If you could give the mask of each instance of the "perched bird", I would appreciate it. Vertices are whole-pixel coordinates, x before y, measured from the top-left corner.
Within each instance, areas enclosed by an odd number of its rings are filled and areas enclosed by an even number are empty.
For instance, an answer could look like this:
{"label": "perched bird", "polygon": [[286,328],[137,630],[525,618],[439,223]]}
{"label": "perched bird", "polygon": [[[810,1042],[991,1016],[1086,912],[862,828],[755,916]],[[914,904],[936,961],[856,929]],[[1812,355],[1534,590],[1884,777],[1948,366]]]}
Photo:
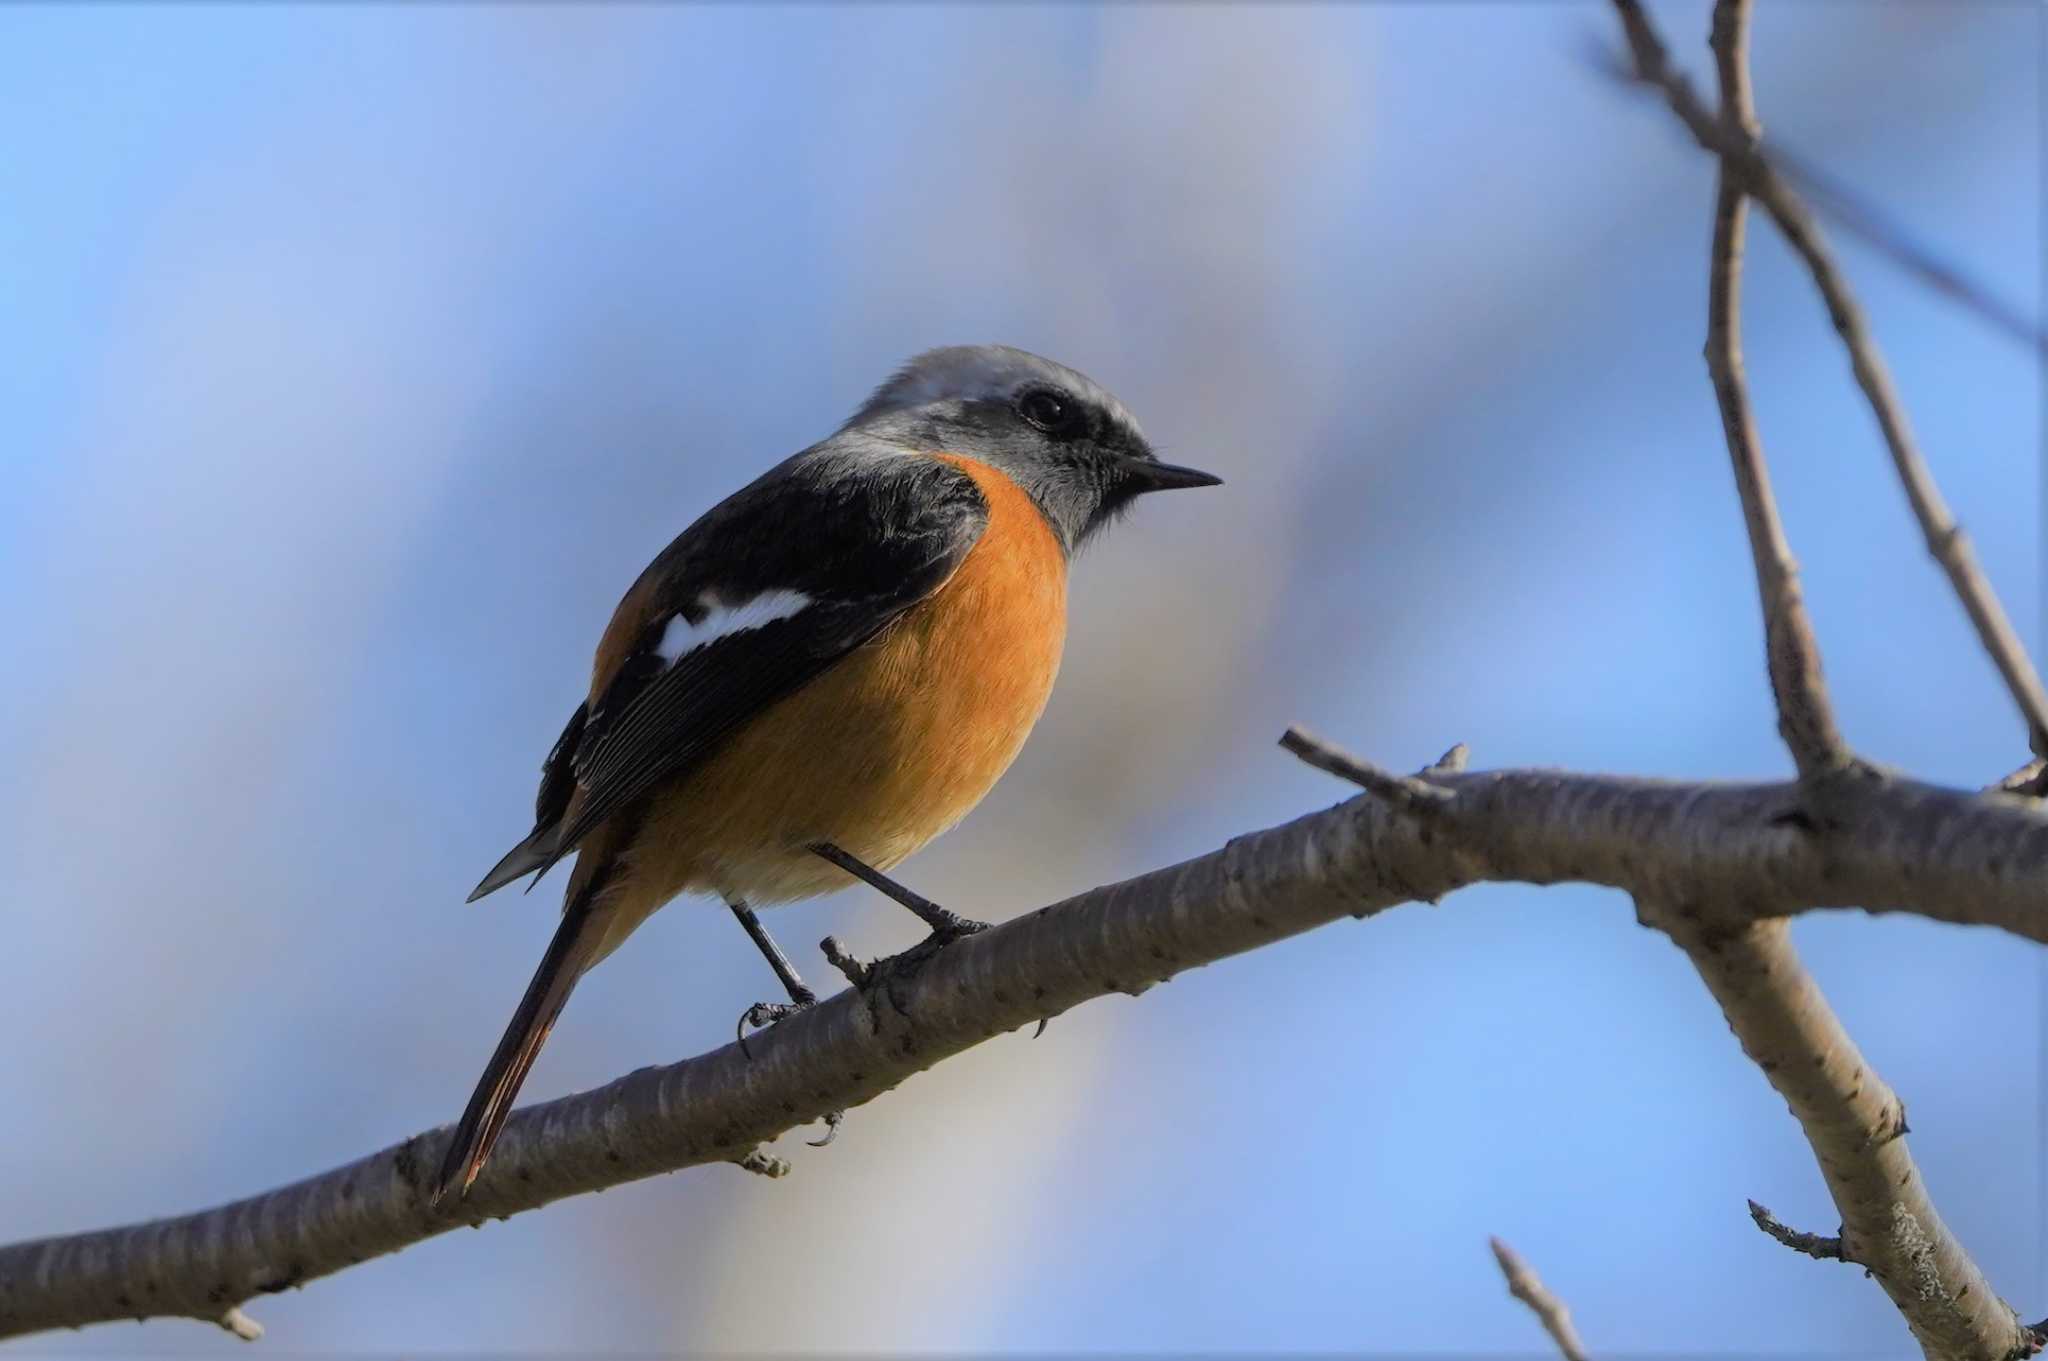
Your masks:
{"label": "perched bird", "polygon": [[1213,475],[1159,462],[1126,408],[1086,375],[1012,347],[963,345],[923,353],[881,386],[834,435],[786,460],[706,513],[657,556],[625,595],[597,647],[590,689],[544,763],[533,830],[478,885],[470,901],[576,853],[561,923],[454,1133],[435,1194],[467,1189],[482,1169],[519,1088],[577,980],[669,899],[690,891],[720,896],[765,956],[791,1001],[754,1007],[741,1024],[774,1021],[815,1001],[753,909],[837,890],[858,877],[925,918],[939,944],[980,927],[899,886],[884,873],[958,822],[1008,768],[1042,711],[1063,653],[1068,561],[1078,547],[1145,492],[1218,484]]}

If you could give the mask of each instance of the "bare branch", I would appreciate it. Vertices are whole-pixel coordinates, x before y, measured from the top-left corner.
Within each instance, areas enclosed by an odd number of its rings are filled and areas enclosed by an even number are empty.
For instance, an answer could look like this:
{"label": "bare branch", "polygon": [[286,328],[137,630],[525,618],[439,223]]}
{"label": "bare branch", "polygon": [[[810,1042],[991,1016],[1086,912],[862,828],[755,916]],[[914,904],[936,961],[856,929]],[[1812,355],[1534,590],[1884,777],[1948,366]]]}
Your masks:
{"label": "bare branch", "polygon": [[[1401,776],[1374,766],[1295,725],[1284,732],[1279,744],[1306,763],[1366,789],[1404,812],[1429,813],[1440,811],[1453,798],[1449,792],[1418,777]],[[1463,765],[1456,746],[1423,773],[1428,774],[1454,760]]]}
{"label": "bare branch", "polygon": [[[1780,727],[1802,775],[1800,784],[1689,785],[1532,771],[1467,774],[1461,746],[1415,776],[1394,775],[1294,728],[1281,743],[1308,763],[1363,787],[1369,794],[1169,868],[1051,905],[939,951],[916,969],[864,966],[828,939],[826,952],[857,986],[736,1045],[515,1113],[485,1174],[466,1198],[436,1206],[429,1185],[450,1133],[444,1127],[269,1193],[175,1218],[0,1247],[0,1337],[121,1318],[188,1316],[252,1340],[262,1333],[240,1304],[462,1226],[682,1167],[722,1161],[774,1178],[790,1167],[758,1145],[791,1129],[871,1100],[955,1053],[1110,992],[1136,994],[1183,971],[1329,923],[1486,881],[1587,882],[1620,888],[1690,956],[1742,1043],[1802,1124],[1843,1220],[1837,1240],[1788,1229],[1751,1201],[1758,1227],[1799,1252],[1865,1265],[1900,1309],[1929,1357],[2003,1360],[2040,1347],[1941,1222],[1907,1150],[1904,1107],[1865,1062],[1793,952],[1785,917],[1819,906],[1906,911],[2048,941],[2048,812],[2032,801],[1918,785],[1859,765],[1838,733],[1746,392],[1740,345],[1740,274],[1748,199],[1761,203],[1806,262],[1846,348],[1923,532],[2026,719],[2034,752],[2048,759],[2048,698],[1916,448],[1881,357],[1809,208],[1760,145],[1744,52],[1748,0],[1718,0],[1713,34],[1723,111],[1711,114],[1675,69],[1637,0],[1616,0],[1639,79],[1658,87],[1698,141],[1719,157],[1706,350],[1751,542]],[[1513,1294],[1532,1308],[1568,1359],[1584,1355],[1565,1308],[1504,1242],[1492,1246]],[[1831,797],[1825,826],[1804,816],[1805,795],[1825,776]],[[2001,789],[2038,793],[2041,765]]]}
{"label": "bare branch", "polygon": [[1887,222],[1883,213],[1860,195],[1780,142],[1759,146],[1758,154],[1796,188],[1802,190],[1818,205],[1822,216],[1835,222],[1941,294],[2040,355],[2048,355],[2048,331],[2012,304],[1913,241],[1897,225]]}
{"label": "bare branch", "polygon": [[[1794,560],[1781,521],[1748,398],[1740,345],[1740,280],[1747,200],[1734,172],[1724,162],[1718,177],[1711,250],[1706,360],[1717,399],[1748,535],[1765,627],[1767,663],[1781,734],[1803,779],[1816,780],[1846,768],[1853,759],[1836,726],[1824,681],[1818,645],[1806,610]],[[1716,6],[1713,35],[1723,92],[1722,120],[1731,133],[1753,143],[1757,130],[1745,59],[1748,7],[1746,3]]]}
{"label": "bare branch", "polygon": [[1418,778],[1426,781],[1435,776],[1461,773],[1467,769],[1469,758],[1469,747],[1461,741],[1448,749],[1435,761],[1418,773]]}
{"label": "bare branch", "polygon": [[1687,927],[1739,933],[1745,921],[1827,906],[1913,911],[1939,920],[1987,924],[2048,942],[2048,812],[2032,802],[1870,776],[1845,789],[1841,829],[1816,835],[1789,818],[1800,798],[1796,785],[1689,785],[1536,770],[1436,776],[1452,798],[1439,817],[1415,818],[1366,795],[1279,827],[1238,837],[1221,850],[1024,915],[948,947],[885,990],[842,993],[751,1038],[752,1062],[734,1045],[513,1114],[488,1170],[464,1200],[435,1208],[428,1187],[449,1133],[443,1127],[279,1190],[175,1219],[0,1247],[0,1336],[144,1315],[214,1319],[250,1295],[287,1288],[452,1229],[677,1168],[744,1158],[759,1144],[835,1110],[863,1104],[956,1052],[1111,992],[1136,992],[1183,971],[1349,916],[1360,917],[1483,881],[1594,882],[1646,898],[1721,905]]}
{"label": "bare branch", "polygon": [[1907,1148],[1905,1107],[1859,1052],[1793,950],[1786,921],[1761,921],[1733,930],[1704,921],[1698,909],[1681,901],[1639,903],[1643,920],[1664,930],[1692,959],[1746,1051],[1786,1102],[1806,1135],[1842,1220],[1839,1255],[1866,1268],[1883,1287],[1929,1357],[1995,1361],[2025,1353],[2026,1329],[1943,1224]]}
{"label": "bare branch", "polygon": [[1510,1294],[1533,1312],[1566,1361],[1587,1361],[1587,1355],[1572,1323],[1568,1308],[1548,1288],[1513,1248],[1496,1236],[1489,1239],[1492,1251],[1505,1277]]}
{"label": "bare branch", "polygon": [[1768,174],[1793,190],[1804,189],[1841,225],[1898,265],[2036,352],[2048,353],[2048,330],[1949,264],[1912,242],[1861,196],[1782,144],[1746,138],[1721,124],[1669,60],[1668,52],[1636,0],[1617,0],[1629,45],[1631,65],[1619,67],[1601,63],[1620,77],[1660,91],[1698,145],[1738,167],[1747,183]]}
{"label": "bare branch", "polygon": [[1637,0],[1615,0],[1639,79],[1661,89],[1671,107],[1703,147],[1720,155],[1724,173],[1736,173],[1745,192],[1763,206],[1806,265],[1850,357],[1853,374],[1870,405],[1929,551],[1944,571],[2026,722],[2030,747],[2036,756],[2048,757],[2048,694],[1980,567],[1973,548],[1942,497],[1915,442],[1882,356],[1814,215],[1785,178],[1748,143],[1732,148],[1727,127],[1707,111],[1684,77],[1670,63],[1666,49]]}
{"label": "bare branch", "polygon": [[[1761,131],[1756,112],[1753,88],[1748,65],[1748,40],[1752,9],[1751,0],[1715,0],[1709,42],[1714,55],[1721,103],[1719,118],[1722,134],[1752,151],[1758,146]],[[1728,173],[1724,165],[1724,183]]]}
{"label": "bare branch", "polygon": [[2036,758],[1999,780],[1990,788],[1995,791],[2026,797],[2038,798],[2048,795],[2048,761]]}
{"label": "bare branch", "polygon": [[1795,1251],[1820,1260],[1845,1261],[1841,1237],[1830,1237],[1794,1230],[1778,1221],[1766,1208],[1753,1199],[1746,1201],[1750,1214],[1759,1229],[1783,1245]]}
{"label": "bare branch", "polygon": [[[1765,1232],[1799,1251],[1861,1263],[1879,1280],[1929,1357],[1998,1361],[2027,1352],[2032,1336],[1941,1222],[1906,1149],[1904,1107],[1863,1060],[1796,956],[1784,920],[1730,921],[1745,915],[1740,899],[1711,893],[1639,899],[1639,914],[1685,949],[1748,1053],[1784,1097],[1811,1145],[1843,1220],[1839,1240],[1793,1232],[1751,1201],[1752,1217]],[[1820,665],[1750,411],[1740,355],[1740,272],[1747,199],[1762,201],[1803,256],[1823,293],[1937,559],[1941,560],[2025,714],[2037,753],[2045,749],[2039,686],[2001,615],[1987,628],[1985,610],[1998,608],[1975,565],[1951,554],[1959,541],[1912,442],[1873,345],[1806,208],[1757,150],[1759,132],[1747,61],[1748,0],[1716,0],[1711,33],[1722,106],[1712,127],[1635,0],[1615,0],[1640,79],[1663,87],[1674,109],[1720,157],[1710,263],[1707,357],[1752,546],[1780,727],[1805,781],[1832,801],[1860,770],[1836,731],[1820,676]],[[1824,835],[1840,825],[1831,806]]]}
{"label": "bare branch", "polygon": [[2041,354],[2048,355],[2048,329],[1984,285],[1914,241],[1864,197],[1780,141],[1748,138],[1720,125],[1679,72],[1672,68],[1654,31],[1644,26],[1660,64],[1656,76],[1646,77],[1641,62],[1644,51],[1631,30],[1629,63],[1612,62],[1605,51],[1596,52],[1596,65],[1619,79],[1652,89],[1672,105],[1697,144],[1742,167],[1746,178],[1761,164],[1819,205],[1820,211],[1890,261],[2017,342]]}

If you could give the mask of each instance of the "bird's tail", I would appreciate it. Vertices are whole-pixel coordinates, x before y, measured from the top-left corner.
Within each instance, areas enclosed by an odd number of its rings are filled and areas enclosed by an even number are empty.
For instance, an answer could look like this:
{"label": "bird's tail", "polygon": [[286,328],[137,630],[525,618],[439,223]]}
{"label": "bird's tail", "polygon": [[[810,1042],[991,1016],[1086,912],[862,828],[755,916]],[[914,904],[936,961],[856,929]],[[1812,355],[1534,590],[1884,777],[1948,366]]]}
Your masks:
{"label": "bird's tail", "polygon": [[555,822],[536,826],[532,833],[506,853],[469,895],[466,901],[472,903],[523,876],[537,870],[543,870],[553,856],[560,827]]}
{"label": "bird's tail", "polygon": [[591,956],[603,933],[586,900],[567,911],[458,1124],[438,1174],[433,1198],[437,1203],[450,1194],[465,1194],[483,1167],[513,1105],[515,1097],[582,972],[593,962]]}

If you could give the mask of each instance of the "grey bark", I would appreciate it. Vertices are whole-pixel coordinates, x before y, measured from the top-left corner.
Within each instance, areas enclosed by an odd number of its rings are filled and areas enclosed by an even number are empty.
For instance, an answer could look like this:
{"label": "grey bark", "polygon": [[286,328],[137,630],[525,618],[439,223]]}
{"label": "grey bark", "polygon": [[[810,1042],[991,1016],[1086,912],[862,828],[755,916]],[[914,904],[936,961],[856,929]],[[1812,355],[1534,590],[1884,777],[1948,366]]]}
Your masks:
{"label": "grey bark", "polygon": [[261,1195],[173,1219],[0,1247],[0,1337],[99,1321],[169,1315],[220,1321],[252,1296],[301,1284],[445,1231],[681,1167],[749,1158],[759,1143],[835,1110],[867,1102],[950,1055],[1108,992],[1134,993],[1183,971],[1323,925],[1486,881],[1595,882],[1653,901],[1728,904],[1692,924],[1726,930],[1811,907],[1864,905],[2048,939],[2048,819],[2028,801],[1868,775],[1838,795],[1833,827],[1809,826],[1797,784],[1696,785],[1536,771],[1425,775],[1448,799],[1399,813],[1372,795],[1233,841],[1218,851],[1050,906],[948,947],[917,971],[840,994],[754,1038],[751,1063],[734,1045],[515,1113],[492,1163],[466,1200],[436,1211],[426,1194],[448,1130],[430,1130],[360,1160]]}

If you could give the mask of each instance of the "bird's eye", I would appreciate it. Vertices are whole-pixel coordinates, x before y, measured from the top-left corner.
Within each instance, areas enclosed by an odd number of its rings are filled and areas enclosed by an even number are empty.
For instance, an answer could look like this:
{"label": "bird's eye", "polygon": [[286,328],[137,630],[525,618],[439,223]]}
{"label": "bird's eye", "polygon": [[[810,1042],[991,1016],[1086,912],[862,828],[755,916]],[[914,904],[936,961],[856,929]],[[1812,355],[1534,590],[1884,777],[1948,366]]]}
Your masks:
{"label": "bird's eye", "polygon": [[1076,433],[1086,418],[1080,404],[1068,396],[1050,388],[1033,388],[1022,395],[1018,402],[1018,412],[1026,422],[1049,435],[1066,436]]}

